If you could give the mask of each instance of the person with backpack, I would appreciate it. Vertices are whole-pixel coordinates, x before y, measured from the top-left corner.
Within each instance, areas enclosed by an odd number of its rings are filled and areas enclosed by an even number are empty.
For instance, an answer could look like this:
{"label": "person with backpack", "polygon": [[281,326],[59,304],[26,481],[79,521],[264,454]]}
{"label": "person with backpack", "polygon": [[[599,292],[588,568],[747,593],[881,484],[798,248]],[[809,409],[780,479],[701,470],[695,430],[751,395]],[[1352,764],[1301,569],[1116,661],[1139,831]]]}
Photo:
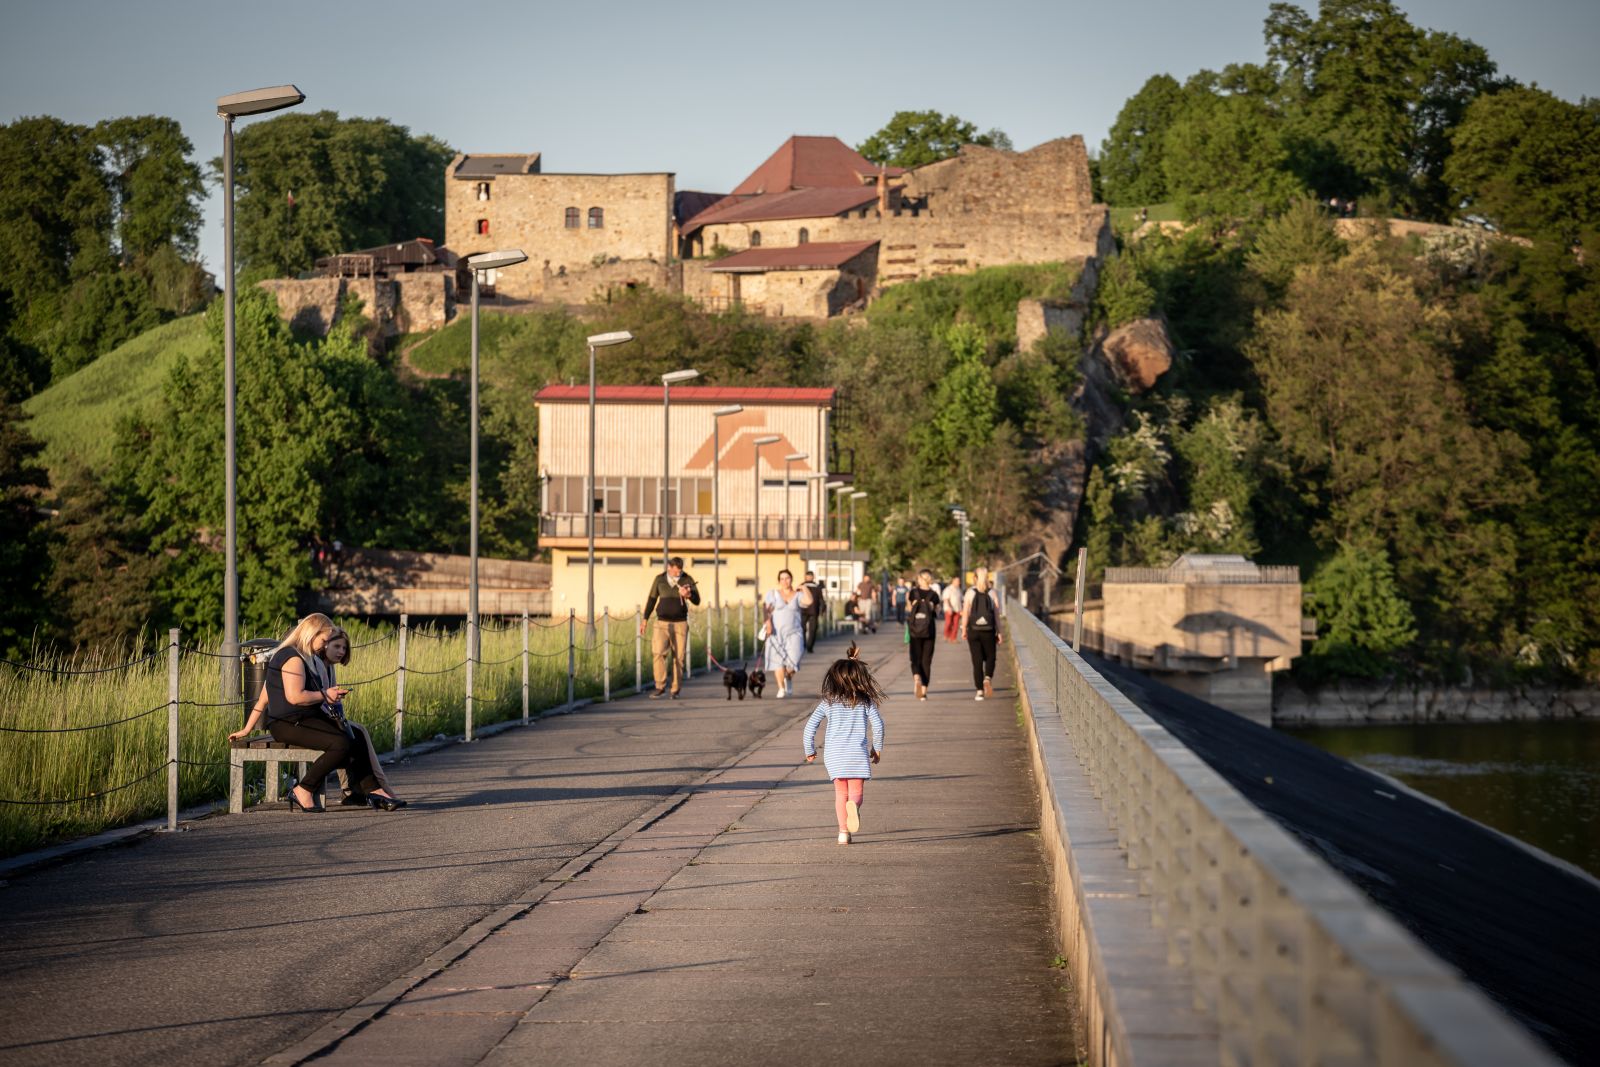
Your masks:
{"label": "person with backpack", "polygon": [[967,640],[974,672],[975,700],[980,702],[993,695],[992,678],[995,670],[998,645],[1001,639],[998,602],[990,587],[988,570],[982,566],[975,569],[974,581],[965,594],[961,619],[961,633]]}
{"label": "person with backpack", "polygon": [[937,635],[937,618],[939,599],[932,589],[932,573],[924,568],[917,574],[917,584],[908,592],[906,606],[906,632],[916,697],[925,702],[931,678],[931,667]]}
{"label": "person with backpack", "polygon": [[810,604],[802,609],[802,614],[805,652],[809,654],[813,652],[818,630],[819,620],[824,610],[824,596],[822,584],[818,581],[813,571],[807,570],[800,588],[810,595]]}

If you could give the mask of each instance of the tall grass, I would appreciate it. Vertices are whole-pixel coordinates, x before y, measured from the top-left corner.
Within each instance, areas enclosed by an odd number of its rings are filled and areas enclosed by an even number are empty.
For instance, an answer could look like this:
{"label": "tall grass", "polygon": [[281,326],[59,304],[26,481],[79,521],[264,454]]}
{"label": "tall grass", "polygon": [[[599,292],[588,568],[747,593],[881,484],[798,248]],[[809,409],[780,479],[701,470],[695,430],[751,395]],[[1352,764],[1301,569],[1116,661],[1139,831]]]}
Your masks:
{"label": "tall grass", "polygon": [[[128,646],[106,647],[34,664],[41,671],[0,664],[0,727],[10,731],[60,730],[113,723],[102,728],[56,733],[0,732],[0,801],[70,801],[66,803],[0,803],[0,854],[8,855],[161,814],[166,798],[169,655],[164,643],[150,659],[130,661]],[[602,696],[608,647],[613,697],[632,693],[636,674],[648,687],[651,678],[649,638],[637,639],[637,615],[604,619],[591,645],[583,624],[563,618],[529,620],[529,716],[567,701],[569,653],[573,664],[573,693],[578,698]],[[221,661],[213,655],[214,645],[196,647],[185,640],[179,661],[179,794],[184,807],[222,799],[227,789],[227,734],[241,726],[246,713],[239,702],[225,702],[220,693]],[[407,632],[404,742],[464,732],[466,635],[462,629],[419,627]],[[398,643],[396,627],[345,622],[353,643],[351,662],[339,671],[340,684],[355,684],[346,713],[367,726],[380,753],[394,748]],[[520,620],[485,619],[475,677],[475,727],[517,718],[522,714],[522,636]],[[708,613],[696,612],[690,625],[695,673],[704,670]],[[741,626],[747,652],[753,656],[753,612],[730,614],[729,642],[736,657]],[[722,660],[720,621],[712,653]]]}

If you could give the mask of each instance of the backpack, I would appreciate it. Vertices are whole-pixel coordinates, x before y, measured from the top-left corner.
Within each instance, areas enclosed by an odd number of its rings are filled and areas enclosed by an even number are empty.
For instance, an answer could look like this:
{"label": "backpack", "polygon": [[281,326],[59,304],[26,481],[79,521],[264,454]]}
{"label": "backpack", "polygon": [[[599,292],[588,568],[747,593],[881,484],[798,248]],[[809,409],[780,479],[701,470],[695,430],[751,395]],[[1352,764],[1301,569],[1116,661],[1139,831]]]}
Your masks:
{"label": "backpack", "polygon": [[932,636],[934,629],[935,603],[929,595],[912,599],[908,623],[908,633],[912,638],[924,639]]}
{"label": "backpack", "polygon": [[995,629],[993,601],[987,592],[974,590],[973,601],[969,617],[968,630],[991,631]]}

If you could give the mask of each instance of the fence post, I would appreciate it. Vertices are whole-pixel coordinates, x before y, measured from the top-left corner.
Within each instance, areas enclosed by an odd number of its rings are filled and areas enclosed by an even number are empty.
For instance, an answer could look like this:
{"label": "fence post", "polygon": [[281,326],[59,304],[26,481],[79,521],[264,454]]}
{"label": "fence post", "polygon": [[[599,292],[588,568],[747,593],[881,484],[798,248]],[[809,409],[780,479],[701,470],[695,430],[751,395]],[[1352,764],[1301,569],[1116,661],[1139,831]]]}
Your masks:
{"label": "fence post", "polygon": [[521,627],[522,648],[521,655],[521,663],[522,673],[521,682],[522,720],[525,726],[529,720],[530,677],[529,648],[529,614],[526,609],[522,612]]}
{"label": "fence post", "polygon": [[1083,627],[1083,619],[1087,561],[1087,547],[1080,547],[1078,555],[1078,563],[1076,579],[1074,625],[1072,648],[1076,652],[1080,650]]}
{"label": "fence post", "polygon": [[573,704],[575,683],[575,608],[569,608],[569,632],[567,682],[567,697],[566,702],[569,707]]}
{"label": "fence post", "polygon": [[473,741],[474,696],[475,670],[475,632],[476,620],[469,616],[466,621],[465,682],[464,741],[469,742]]}
{"label": "fence post", "polygon": [[722,624],[723,650],[723,660],[730,658],[729,645],[729,628],[727,614],[727,603],[724,601],[718,614]]}
{"label": "fence post", "polygon": [[739,612],[739,656],[741,663],[746,659],[745,652],[745,640],[746,622],[745,617],[748,604],[741,601]]}
{"label": "fence post", "polygon": [[639,619],[639,623],[635,628],[635,694],[642,692],[642,653],[643,619],[641,606],[636,606],[636,614]]}
{"label": "fence post", "polygon": [[693,674],[693,656],[692,652],[693,642],[693,621],[691,614],[686,620],[685,641],[683,661],[680,667],[684,680],[692,679]]}
{"label": "fence post", "polygon": [[394,752],[398,755],[403,747],[403,730],[405,706],[405,692],[407,653],[408,613],[401,613],[399,622],[396,683],[396,706],[394,722]]}
{"label": "fence post", "polygon": [[603,698],[606,703],[611,701],[611,660],[609,635],[611,624],[608,605],[602,612],[603,627],[602,631],[603,647]]}
{"label": "fence post", "polygon": [[178,827],[179,777],[179,709],[180,687],[180,632],[178,628],[169,629],[169,675],[168,734],[169,752],[167,794],[167,831],[176,831]]}

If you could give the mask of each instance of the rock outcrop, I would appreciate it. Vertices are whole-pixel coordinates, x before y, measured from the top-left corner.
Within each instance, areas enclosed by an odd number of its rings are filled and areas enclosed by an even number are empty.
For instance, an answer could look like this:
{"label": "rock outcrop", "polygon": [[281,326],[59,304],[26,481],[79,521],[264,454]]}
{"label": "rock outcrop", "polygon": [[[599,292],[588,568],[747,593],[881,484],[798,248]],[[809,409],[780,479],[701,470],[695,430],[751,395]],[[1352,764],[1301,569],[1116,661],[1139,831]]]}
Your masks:
{"label": "rock outcrop", "polygon": [[1131,393],[1139,394],[1149,390],[1160,376],[1172,367],[1175,351],[1164,322],[1153,317],[1132,321],[1110,332],[1099,345],[1121,385]]}

